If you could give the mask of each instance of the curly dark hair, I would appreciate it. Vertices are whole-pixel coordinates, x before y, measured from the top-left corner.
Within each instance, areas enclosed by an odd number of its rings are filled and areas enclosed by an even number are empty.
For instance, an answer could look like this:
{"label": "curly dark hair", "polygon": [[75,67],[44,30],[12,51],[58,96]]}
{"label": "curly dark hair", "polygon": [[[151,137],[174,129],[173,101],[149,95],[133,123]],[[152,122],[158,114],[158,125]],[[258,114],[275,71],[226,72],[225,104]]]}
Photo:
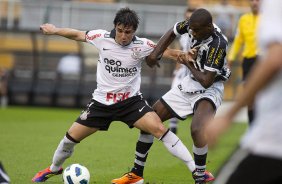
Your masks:
{"label": "curly dark hair", "polygon": [[139,22],[139,18],[137,14],[134,10],[132,10],[127,7],[123,8],[121,8],[116,14],[115,18],[113,22],[115,26],[120,25],[118,24],[123,24],[125,26],[132,26],[134,30],[137,30]]}

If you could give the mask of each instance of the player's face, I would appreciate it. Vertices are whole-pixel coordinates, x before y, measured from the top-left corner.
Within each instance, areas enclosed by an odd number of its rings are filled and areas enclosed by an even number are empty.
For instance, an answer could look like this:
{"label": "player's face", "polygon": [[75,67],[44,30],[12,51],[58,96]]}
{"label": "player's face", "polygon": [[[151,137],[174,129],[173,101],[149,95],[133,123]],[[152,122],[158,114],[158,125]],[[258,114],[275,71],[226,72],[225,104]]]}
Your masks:
{"label": "player's face", "polygon": [[125,46],[131,43],[132,40],[134,36],[135,31],[132,26],[125,26],[122,24],[118,24],[120,25],[116,25],[115,30],[116,28],[116,32],[115,41],[119,44],[123,46]]}
{"label": "player's face", "polygon": [[251,9],[254,14],[257,14],[259,10],[259,2],[261,1],[257,0],[249,0],[250,5]]}
{"label": "player's face", "polygon": [[202,26],[198,23],[193,23],[191,22],[190,26],[189,26],[192,31],[192,34],[195,39],[200,41],[201,40],[207,39],[211,34],[211,31],[209,27],[207,26]]}

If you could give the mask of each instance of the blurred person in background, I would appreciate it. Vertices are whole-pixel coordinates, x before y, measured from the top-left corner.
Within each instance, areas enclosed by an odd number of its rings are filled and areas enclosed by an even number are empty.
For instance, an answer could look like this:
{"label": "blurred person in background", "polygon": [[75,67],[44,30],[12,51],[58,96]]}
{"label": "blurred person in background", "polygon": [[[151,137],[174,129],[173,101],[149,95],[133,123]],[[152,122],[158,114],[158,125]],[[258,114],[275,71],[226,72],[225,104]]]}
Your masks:
{"label": "blurred person in background", "polygon": [[[125,123],[131,128],[135,127],[141,130],[149,133],[161,141],[170,153],[182,161],[191,172],[195,169],[195,163],[191,154],[179,138],[162,124],[162,121],[143,97],[140,91],[141,77],[141,69],[142,63],[155,47],[155,45],[151,40],[134,36],[139,24],[139,18],[135,11],[128,8],[122,8],[117,12],[113,22],[115,27],[110,32],[102,29],[97,29],[89,31],[84,31],[68,28],[59,28],[52,24],[44,24],[40,26],[43,34],[50,35],[59,35],[77,41],[87,42],[95,47],[99,52],[99,58],[97,66],[97,86],[92,95],[92,99],[78,118],[72,125],[60,142],[53,156],[52,164],[44,170],[38,172],[32,179],[33,182],[43,182],[52,176],[61,174],[63,170],[62,166],[66,159],[71,157],[75,146],[82,140],[98,131],[107,131],[112,121],[120,121]],[[164,57],[176,60],[178,56],[182,51],[167,49],[164,53]],[[134,175],[130,177],[134,180]]]}
{"label": "blurred person in background", "polygon": [[[253,65],[254,65],[259,53],[259,50],[257,42],[257,28],[259,20],[259,0],[249,0],[249,3],[252,11],[241,16],[238,23],[236,35],[230,50],[228,54],[228,62],[231,67],[232,64],[238,57],[239,52],[243,46],[243,54],[242,52],[243,59],[242,63],[243,77],[243,81],[246,81],[245,80]],[[254,118],[254,106],[251,102],[248,106],[248,114],[249,123],[250,125]]]}
{"label": "blurred person in background", "polygon": [[216,13],[217,13],[215,17],[215,21],[214,21],[216,25],[220,28],[223,34],[230,40],[232,39],[232,19],[231,14],[234,10],[235,9],[233,6],[229,5],[228,0],[221,0],[220,3],[220,4],[214,6],[213,9]]}
{"label": "blurred person in background", "polygon": [[0,68],[0,102],[1,108],[3,108],[7,107],[8,103],[8,74],[6,70],[4,68]]}
{"label": "blurred person in background", "polygon": [[63,56],[60,60],[58,64],[57,69],[58,74],[62,76],[63,75],[72,75],[79,76],[81,71],[81,59],[78,55],[72,54],[68,54],[70,55]]}
{"label": "blurred person in background", "polygon": [[[188,74],[186,66],[182,64],[177,62],[175,66],[175,68],[173,72],[173,76],[171,88],[175,87],[180,84],[180,83],[184,77]],[[187,33],[180,36],[179,41],[182,51],[187,52],[190,48],[189,41],[189,37],[188,33]],[[176,117],[169,119],[169,126],[171,131],[176,134],[177,132],[178,124],[178,120]],[[184,18],[187,20],[188,20],[195,9],[190,7],[188,7],[185,12]]]}
{"label": "blurred person in background", "polygon": [[260,60],[258,60],[253,69],[247,78],[244,91],[239,92],[237,99],[230,109],[222,116],[214,119],[209,122],[206,131],[210,144],[214,144],[220,135],[230,127],[235,115],[243,107],[249,104],[254,100],[256,104],[256,114],[254,122],[241,141],[240,147],[230,158],[222,168],[214,184],[282,184],[282,178],[282,100],[281,96],[282,90],[282,13],[282,0],[262,0],[261,9],[261,19],[259,24],[258,35],[259,42],[262,53]]}
{"label": "blurred person in background", "polygon": [[[197,9],[192,14],[189,20],[178,22],[162,36],[153,52],[147,58],[150,62],[149,66],[153,66],[158,63],[157,60],[178,35],[182,35],[188,33],[190,38],[189,41],[190,48],[189,52],[179,55],[178,61],[186,65],[188,73],[178,86],[171,89],[158,100],[153,106],[153,108],[163,122],[173,117],[177,117],[178,119],[185,120],[189,115],[193,116],[190,128],[193,141],[193,149],[195,164],[195,169],[192,174],[195,184],[202,184],[214,180],[212,174],[206,170],[206,161],[208,153],[208,146],[204,130],[207,119],[214,117],[216,110],[220,105],[222,101],[224,89],[224,82],[228,80],[230,76],[230,71],[227,67],[226,55],[227,45],[227,38],[222,34],[217,26],[213,24],[212,15],[205,9]],[[153,136],[141,132],[136,147],[134,165],[130,172],[117,179],[111,181],[115,184],[130,184],[130,175],[134,174],[140,177],[140,181],[143,180],[143,173],[149,150],[153,142],[152,140]],[[190,53],[193,53],[190,58]]]}

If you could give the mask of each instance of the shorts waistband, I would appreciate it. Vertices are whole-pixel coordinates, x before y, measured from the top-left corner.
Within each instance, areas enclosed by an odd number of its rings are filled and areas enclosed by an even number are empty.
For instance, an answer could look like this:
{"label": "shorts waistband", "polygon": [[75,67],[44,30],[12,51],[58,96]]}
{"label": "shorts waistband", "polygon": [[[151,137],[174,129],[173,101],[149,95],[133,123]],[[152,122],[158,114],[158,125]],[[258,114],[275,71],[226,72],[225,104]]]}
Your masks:
{"label": "shorts waistband", "polygon": [[205,93],[206,90],[198,90],[190,92],[183,91],[182,85],[180,83],[178,86],[179,90],[188,94],[200,94]]}

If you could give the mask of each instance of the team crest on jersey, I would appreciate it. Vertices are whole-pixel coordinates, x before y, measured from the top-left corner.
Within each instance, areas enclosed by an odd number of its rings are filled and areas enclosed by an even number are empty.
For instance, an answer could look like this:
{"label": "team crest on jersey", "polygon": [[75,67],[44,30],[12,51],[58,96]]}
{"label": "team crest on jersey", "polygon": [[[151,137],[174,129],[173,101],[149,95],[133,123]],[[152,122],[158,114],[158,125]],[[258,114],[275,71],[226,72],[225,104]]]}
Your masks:
{"label": "team crest on jersey", "polygon": [[142,51],[140,47],[134,47],[131,49],[132,51],[131,57],[134,59],[136,59],[136,60],[141,58],[141,51]]}

